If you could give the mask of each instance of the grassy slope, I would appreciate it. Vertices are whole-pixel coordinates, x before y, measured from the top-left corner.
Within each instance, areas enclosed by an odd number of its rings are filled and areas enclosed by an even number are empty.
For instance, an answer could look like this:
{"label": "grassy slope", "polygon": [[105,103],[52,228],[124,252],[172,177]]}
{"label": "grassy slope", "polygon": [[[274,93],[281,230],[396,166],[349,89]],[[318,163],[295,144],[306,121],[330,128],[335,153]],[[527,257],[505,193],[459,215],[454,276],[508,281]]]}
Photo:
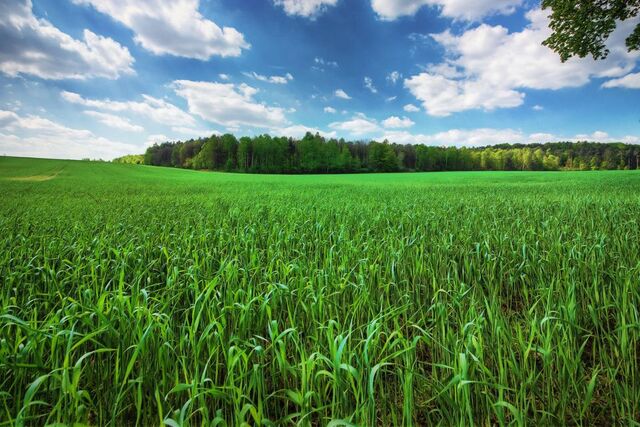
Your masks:
{"label": "grassy slope", "polygon": [[[537,173],[483,172],[367,175],[300,176],[224,174],[106,163],[0,158],[0,268],[1,276],[0,419],[13,420],[28,401],[27,387],[39,376],[46,375],[34,398],[49,403],[21,411],[21,416],[103,424],[113,419],[150,423],[166,417],[178,420],[180,407],[194,425],[219,415],[231,424],[269,420],[325,423],[334,418],[361,424],[508,422],[528,419],[545,424],[640,420],[640,282],[640,175],[637,171]],[[76,364],[77,382],[66,379]]]}

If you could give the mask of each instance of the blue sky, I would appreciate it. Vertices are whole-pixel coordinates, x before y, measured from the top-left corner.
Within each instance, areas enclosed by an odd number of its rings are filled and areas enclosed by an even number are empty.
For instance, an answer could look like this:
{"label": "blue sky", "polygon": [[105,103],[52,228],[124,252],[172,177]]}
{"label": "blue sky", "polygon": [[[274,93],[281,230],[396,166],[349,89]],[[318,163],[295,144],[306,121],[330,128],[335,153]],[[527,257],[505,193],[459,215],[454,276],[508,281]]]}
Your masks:
{"label": "blue sky", "polygon": [[607,60],[573,59],[564,64],[540,43],[549,33],[545,11],[539,11],[539,2],[527,0],[231,0],[3,0],[0,13],[0,154],[64,158],[112,158],[119,155],[142,152],[151,143],[231,132],[237,135],[269,134],[301,137],[307,130],[350,140],[388,139],[393,142],[467,146],[580,139],[640,143],[640,52],[627,53],[624,40],[638,20],[622,23],[607,42],[611,51]]}

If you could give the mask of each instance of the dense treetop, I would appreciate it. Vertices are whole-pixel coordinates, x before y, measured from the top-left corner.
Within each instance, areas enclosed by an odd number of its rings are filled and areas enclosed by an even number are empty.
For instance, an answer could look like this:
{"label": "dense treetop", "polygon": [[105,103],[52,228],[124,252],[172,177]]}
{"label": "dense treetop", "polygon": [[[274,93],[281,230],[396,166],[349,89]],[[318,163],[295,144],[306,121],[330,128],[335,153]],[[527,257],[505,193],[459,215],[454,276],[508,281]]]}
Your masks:
{"label": "dense treetop", "polygon": [[476,148],[438,147],[422,145],[404,145],[385,142],[348,142],[344,140],[328,139],[308,133],[301,140],[265,135],[237,138],[230,134],[219,136],[158,144],[149,147],[144,156],[144,164],[159,166],[258,173],[327,173],[474,170],[554,170],[637,169],[640,162],[640,146],[618,143],[563,142],[540,144],[506,144]]}
{"label": "dense treetop", "polygon": [[[543,44],[558,52],[564,62],[572,56],[584,57],[590,54],[595,59],[603,59],[608,55],[609,51],[606,46],[606,41],[616,27],[618,22],[634,18],[640,13],[640,0],[542,0],[542,9],[550,9],[550,27],[553,31],[551,35]],[[640,49],[640,24],[637,24],[631,34],[627,37],[625,42],[629,51]]]}

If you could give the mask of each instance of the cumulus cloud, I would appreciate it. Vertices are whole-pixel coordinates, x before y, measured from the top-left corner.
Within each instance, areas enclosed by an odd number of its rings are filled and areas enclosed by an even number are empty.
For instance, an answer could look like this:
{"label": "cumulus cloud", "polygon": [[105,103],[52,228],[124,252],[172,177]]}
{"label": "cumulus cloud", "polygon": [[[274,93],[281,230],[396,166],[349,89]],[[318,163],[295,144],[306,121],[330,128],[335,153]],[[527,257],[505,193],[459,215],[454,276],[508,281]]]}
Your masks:
{"label": "cumulus cloud", "polygon": [[255,100],[254,97],[259,90],[245,84],[238,85],[227,83],[209,82],[182,80],[173,81],[175,93],[187,101],[189,108],[189,112],[209,121],[226,127],[237,128],[243,126],[262,128],[271,128],[280,127],[288,123],[285,115],[285,109],[278,107],[268,106]]}
{"label": "cumulus cloud", "polygon": [[626,136],[620,139],[620,143],[621,142],[629,144],[640,144],[640,136],[632,135],[634,136]]}
{"label": "cumulus cloud", "polygon": [[521,143],[525,142],[524,135],[520,131],[509,129],[501,129],[482,128],[473,130],[454,129],[433,134],[415,134],[405,131],[387,131],[381,137],[381,139],[387,139],[392,142],[403,144],[421,144],[439,146],[463,146],[474,147],[504,143]]}
{"label": "cumulus cloud", "polygon": [[89,5],[131,29],[135,34],[134,40],[144,48],[157,55],[167,54],[176,56],[207,60],[212,56],[231,57],[239,56],[243,49],[247,49],[251,46],[246,42],[242,33],[231,27],[220,27],[214,22],[203,17],[199,11],[199,0],[173,0],[168,2],[163,0],[147,0],[143,2],[136,0],[73,0],[75,4]]}
{"label": "cumulus cloud", "polygon": [[245,72],[244,75],[253,79],[265,82],[276,84],[287,84],[288,82],[293,80],[293,76],[289,73],[287,73],[283,76],[267,76],[263,75],[253,72]]}
{"label": "cumulus cloud", "polygon": [[39,19],[33,15],[31,0],[3,0],[0,4],[0,63],[0,71],[10,76],[22,74],[32,75],[45,79],[85,79],[95,77],[115,79],[125,74],[134,74],[133,66],[134,60],[127,48],[110,39],[96,34],[86,29],[82,33],[82,40],[75,39],[60,30],[44,19]]}
{"label": "cumulus cloud", "polygon": [[405,80],[405,87],[418,99],[422,101],[425,109],[430,116],[447,116],[454,112],[477,108],[483,108],[487,110],[498,108],[517,107],[523,103],[525,94],[509,88],[486,86],[483,81],[473,80],[452,80],[442,76],[426,73],[422,73]]}
{"label": "cumulus cloud", "polygon": [[407,131],[387,131],[381,135],[379,139],[387,139],[392,142],[403,144],[422,144],[436,146],[479,147],[506,143],[517,144],[542,143],[560,141],[570,141],[615,142],[638,143],[640,138],[636,136],[626,136],[618,138],[611,137],[607,132],[597,131],[590,134],[582,134],[571,136],[563,136],[550,133],[535,133],[527,134],[519,130],[510,129],[478,128],[476,129],[453,129],[432,134],[414,134]]}
{"label": "cumulus cloud", "polygon": [[348,100],[352,99],[345,91],[341,89],[337,89],[334,93],[335,96],[342,99]]}
{"label": "cumulus cloud", "polygon": [[294,16],[299,16],[313,19],[326,10],[330,6],[335,6],[339,0],[273,0],[274,5],[282,7],[287,15]]}
{"label": "cumulus cloud", "polygon": [[65,91],[61,93],[63,99],[69,102],[94,109],[113,112],[124,112],[136,114],[147,118],[163,125],[176,126],[193,126],[195,123],[195,119],[187,113],[174,105],[163,100],[152,97],[148,95],[142,95],[143,101],[115,101],[108,99],[101,100],[89,99],[84,98],[76,93]]}
{"label": "cumulus cloud", "polygon": [[94,118],[101,123],[107,126],[117,129],[130,132],[140,132],[145,131],[143,127],[132,123],[126,118],[108,113],[101,112],[88,110],[83,113]]}
{"label": "cumulus cloud", "polygon": [[460,78],[465,76],[457,67],[452,65],[448,63],[440,63],[438,64],[429,64],[427,67],[427,71],[432,74],[440,75],[447,78],[452,79]]}
{"label": "cumulus cloud", "polygon": [[185,127],[172,127],[171,129],[173,133],[171,136],[159,133],[149,135],[146,140],[144,146],[149,147],[155,144],[160,144],[169,141],[178,141],[183,140],[186,138],[197,138],[208,137],[212,135],[220,135],[221,132],[214,130],[197,129]]}
{"label": "cumulus cloud", "polygon": [[327,113],[334,114],[338,111],[332,107],[328,106],[324,108],[324,112]]}
{"label": "cumulus cloud", "polygon": [[16,156],[77,159],[86,158],[98,158],[109,159],[126,154],[133,154],[140,151],[140,147],[111,140],[97,136],[90,131],[70,128],[46,118],[31,115],[25,116],[19,115],[11,111],[0,110],[0,153]]}
{"label": "cumulus cloud", "polygon": [[354,116],[349,120],[338,122],[334,122],[328,125],[330,128],[338,131],[343,131],[355,136],[359,136],[373,133],[379,131],[380,127],[375,119],[370,118],[360,112]]}
{"label": "cumulus cloud", "polygon": [[412,104],[406,104],[403,108],[405,112],[419,112],[420,110],[420,108]]}
{"label": "cumulus cloud", "polygon": [[605,141],[610,139],[609,135],[607,132],[601,131],[596,131],[591,134],[579,134],[575,136],[575,139],[580,140],[590,140],[600,142]]}
{"label": "cumulus cloud", "polygon": [[373,81],[370,77],[364,77],[364,87],[368,89],[371,93],[376,94],[378,91],[376,87],[374,86]]}
{"label": "cumulus cloud", "polygon": [[537,132],[539,133],[533,133],[528,136],[528,141],[520,141],[520,143],[528,142],[535,143],[540,143],[553,142],[558,140],[558,137],[556,135],[549,133],[541,132]]}
{"label": "cumulus cloud", "polygon": [[640,73],[631,73],[623,77],[609,80],[602,84],[602,88],[621,88],[640,89]]}
{"label": "cumulus cloud", "polygon": [[384,120],[382,122],[383,127],[388,128],[408,128],[416,124],[412,120],[406,117],[391,116]]}
{"label": "cumulus cloud", "polygon": [[288,137],[293,138],[301,138],[305,136],[307,132],[311,133],[315,135],[317,133],[326,138],[332,138],[336,136],[336,131],[327,132],[313,127],[309,127],[302,125],[293,125],[286,127],[278,128],[274,128],[270,131],[275,135]]}
{"label": "cumulus cloud", "polygon": [[522,0],[475,0],[471,1],[467,0],[371,0],[372,7],[381,19],[386,20],[394,20],[400,17],[413,15],[424,6],[437,7],[443,16],[459,20],[472,21],[476,21],[486,16],[494,14],[512,14],[518,5],[522,4]]}
{"label": "cumulus cloud", "polygon": [[163,134],[151,134],[153,135],[149,135],[145,143],[145,147],[149,147],[154,145],[155,144],[160,144],[164,142],[171,141],[175,141],[179,139],[175,138],[171,138]]}
{"label": "cumulus cloud", "polygon": [[174,132],[196,138],[209,136],[212,135],[217,135],[221,133],[221,132],[214,130],[198,129],[187,127],[179,126],[175,126],[170,129]]}
{"label": "cumulus cloud", "polygon": [[536,111],[540,111],[544,110],[544,107],[540,105],[535,105],[531,108]]}
{"label": "cumulus cloud", "polygon": [[564,138],[555,136],[555,141],[571,141],[575,142],[580,141],[585,141],[605,143],[612,142],[621,142],[631,144],[640,144],[640,136],[634,135],[628,135],[621,137],[615,137],[610,135],[606,132],[601,130],[597,130],[592,133],[583,134],[579,134],[572,137]]}
{"label": "cumulus cloud", "polygon": [[444,63],[433,65],[423,72],[404,80],[404,85],[422,104],[427,113],[434,116],[447,116],[453,113],[474,109],[493,110],[499,108],[510,108],[522,105],[525,97],[524,89],[557,89],[582,86],[593,78],[618,77],[629,73],[634,67],[640,52],[627,52],[624,42],[624,35],[630,32],[633,21],[622,22],[609,39],[610,54],[606,60],[596,61],[590,58],[572,58],[563,64],[556,53],[543,46],[542,42],[550,33],[546,13],[538,9],[527,12],[528,26],[520,32],[510,32],[505,27],[483,24],[456,36],[448,31],[431,36],[445,49],[446,58]]}

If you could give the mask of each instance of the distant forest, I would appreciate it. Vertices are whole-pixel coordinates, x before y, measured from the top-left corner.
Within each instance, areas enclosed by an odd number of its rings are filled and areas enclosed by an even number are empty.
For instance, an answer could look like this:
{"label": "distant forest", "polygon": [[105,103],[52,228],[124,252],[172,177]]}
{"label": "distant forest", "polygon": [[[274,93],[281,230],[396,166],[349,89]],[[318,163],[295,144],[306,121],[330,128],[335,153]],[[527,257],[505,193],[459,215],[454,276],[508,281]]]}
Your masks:
{"label": "distant forest", "polygon": [[638,169],[640,162],[640,146],[620,143],[560,142],[537,144],[505,144],[476,148],[438,147],[422,145],[404,145],[386,142],[347,142],[342,139],[326,139],[317,134],[307,133],[301,140],[265,135],[237,138],[230,134],[180,142],[167,142],[149,147],[143,156],[127,156],[114,160],[125,163],[143,163],[147,165],[256,173],[342,173],[365,172],[512,170],[536,171],[541,170],[583,170]]}

